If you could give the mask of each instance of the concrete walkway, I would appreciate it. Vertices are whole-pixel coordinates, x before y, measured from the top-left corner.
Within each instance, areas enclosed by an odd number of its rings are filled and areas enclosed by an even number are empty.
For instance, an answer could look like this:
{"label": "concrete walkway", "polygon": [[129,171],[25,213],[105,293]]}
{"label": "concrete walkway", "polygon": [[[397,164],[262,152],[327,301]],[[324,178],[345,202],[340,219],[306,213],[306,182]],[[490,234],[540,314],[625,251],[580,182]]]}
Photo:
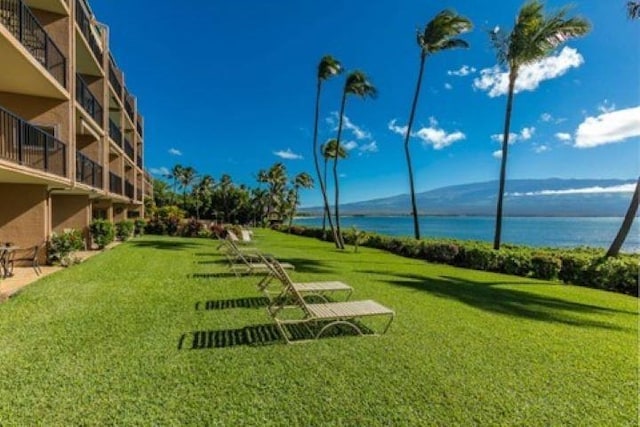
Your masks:
{"label": "concrete walkway", "polygon": [[[41,266],[42,273],[38,276],[32,267],[14,267],[14,276],[6,278],[0,278],[0,304],[9,298],[17,293],[23,288],[39,279],[61,270],[65,267],[55,266]],[[79,258],[81,262],[91,257],[103,252],[99,250],[93,250],[91,251],[79,251],[75,253],[75,256]],[[121,243],[122,242],[113,242],[105,249],[109,249]]]}

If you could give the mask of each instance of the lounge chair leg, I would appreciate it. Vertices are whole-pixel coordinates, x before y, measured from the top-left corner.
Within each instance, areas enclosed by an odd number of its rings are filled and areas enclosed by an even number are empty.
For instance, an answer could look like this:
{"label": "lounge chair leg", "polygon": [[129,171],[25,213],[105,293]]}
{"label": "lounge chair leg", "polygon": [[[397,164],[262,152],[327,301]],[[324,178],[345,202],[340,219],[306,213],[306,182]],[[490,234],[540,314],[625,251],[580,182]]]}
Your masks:
{"label": "lounge chair leg", "polygon": [[315,339],[319,339],[322,334],[327,330],[334,326],[338,325],[339,324],[343,324],[349,326],[355,330],[358,334],[362,336],[363,334],[361,330],[354,324],[350,322],[346,321],[334,321],[323,327],[318,333],[315,338]]}

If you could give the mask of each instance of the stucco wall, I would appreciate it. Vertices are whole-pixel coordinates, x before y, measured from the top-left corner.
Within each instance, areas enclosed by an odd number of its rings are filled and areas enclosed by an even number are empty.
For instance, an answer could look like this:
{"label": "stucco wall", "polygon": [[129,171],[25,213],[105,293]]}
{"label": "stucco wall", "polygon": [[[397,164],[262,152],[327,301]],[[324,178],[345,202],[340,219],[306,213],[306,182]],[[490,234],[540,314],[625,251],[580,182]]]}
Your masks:
{"label": "stucco wall", "polygon": [[21,247],[28,247],[43,242],[47,237],[48,226],[47,203],[47,187],[42,185],[14,184],[0,183],[0,235],[0,242],[12,242]]}

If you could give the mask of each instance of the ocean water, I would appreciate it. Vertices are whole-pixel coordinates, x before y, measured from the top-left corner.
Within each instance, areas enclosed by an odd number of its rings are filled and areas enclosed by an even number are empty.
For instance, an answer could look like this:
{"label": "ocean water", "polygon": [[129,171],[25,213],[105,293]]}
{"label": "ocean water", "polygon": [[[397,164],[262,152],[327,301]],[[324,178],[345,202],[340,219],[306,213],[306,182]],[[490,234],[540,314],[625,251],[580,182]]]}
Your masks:
{"label": "ocean water", "polygon": [[[502,242],[540,247],[558,247],[567,248],[584,246],[608,248],[615,236],[624,218],[618,217],[507,217],[503,219]],[[420,220],[420,228],[422,237],[450,238],[493,242],[495,219],[490,217],[436,216],[422,216]],[[413,217],[403,216],[392,217],[360,216],[341,216],[341,226],[344,231],[353,226],[361,230],[373,231],[382,234],[400,236],[413,236]],[[623,247],[624,252],[640,252],[640,225],[636,219]],[[321,227],[322,217],[301,217],[295,219],[294,224]]]}

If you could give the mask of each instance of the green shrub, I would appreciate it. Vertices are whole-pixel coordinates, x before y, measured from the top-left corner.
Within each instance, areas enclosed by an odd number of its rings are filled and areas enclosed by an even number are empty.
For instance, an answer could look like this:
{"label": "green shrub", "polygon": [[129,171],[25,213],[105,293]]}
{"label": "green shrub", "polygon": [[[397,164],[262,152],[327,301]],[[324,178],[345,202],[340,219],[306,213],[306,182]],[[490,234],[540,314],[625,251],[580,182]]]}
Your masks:
{"label": "green shrub", "polygon": [[48,243],[47,252],[47,260],[49,264],[57,265],[68,266],[77,262],[77,260],[74,256],[74,252],[84,249],[84,238],[82,233],[80,230],[70,229],[65,229],[62,234],[53,233]]}
{"label": "green shrub", "polygon": [[[187,237],[199,237],[199,235],[203,230],[206,231],[203,224],[194,218],[191,218],[184,226],[182,230],[182,236]],[[209,235],[207,232],[207,238]]]}
{"label": "green shrub", "polygon": [[[403,238],[380,235],[375,233],[358,232],[366,236],[361,245],[391,252],[402,256],[418,258],[433,262],[444,263],[471,269],[500,272],[512,275],[550,280],[558,279],[566,283],[608,290],[638,296],[639,255],[623,255],[613,258],[604,258],[604,250],[594,248],[559,249],[555,248],[531,248],[505,244],[500,251],[496,251],[487,243],[481,242],[416,240],[409,238]],[[291,228],[292,234],[323,239],[322,229],[296,226]],[[353,244],[357,234],[347,231],[344,236],[347,243]],[[286,232],[290,229],[285,226],[277,226],[273,229]],[[329,231],[327,240],[333,240]]]}
{"label": "green shrub", "polygon": [[136,236],[140,236],[144,234],[145,228],[147,223],[145,219],[141,218],[136,218],[134,222],[134,235]]}
{"label": "green shrub", "polygon": [[167,234],[173,236],[179,234],[181,222],[185,215],[185,211],[174,205],[170,205],[152,209],[150,213],[151,218],[145,227],[145,232],[149,234]]}
{"label": "green shrub", "polygon": [[98,219],[93,221],[90,225],[90,232],[93,240],[100,250],[105,247],[114,240],[114,227],[112,223],[106,220]]}
{"label": "green shrub", "polygon": [[536,254],[531,257],[531,276],[533,277],[547,280],[556,279],[561,269],[561,260],[553,256],[542,254]]}
{"label": "green shrub", "polygon": [[132,237],[134,230],[135,225],[133,221],[128,220],[124,220],[115,224],[115,233],[117,238],[122,241],[125,241]]}

